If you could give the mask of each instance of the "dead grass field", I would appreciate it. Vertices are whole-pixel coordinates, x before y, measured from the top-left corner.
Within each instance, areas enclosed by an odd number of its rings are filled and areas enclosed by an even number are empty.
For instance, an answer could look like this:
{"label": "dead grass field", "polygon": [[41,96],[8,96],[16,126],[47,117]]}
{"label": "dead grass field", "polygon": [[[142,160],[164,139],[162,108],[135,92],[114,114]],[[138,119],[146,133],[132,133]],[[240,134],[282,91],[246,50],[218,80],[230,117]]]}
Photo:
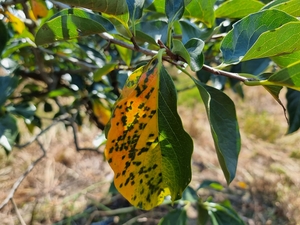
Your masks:
{"label": "dead grass field", "polygon": [[[207,195],[213,195],[216,200],[229,199],[234,207],[245,221],[250,225],[268,224],[285,225],[300,224],[300,184],[300,132],[286,136],[287,124],[281,108],[263,88],[259,87],[245,88],[246,99],[242,100],[230,92],[226,92],[235,100],[242,137],[242,146],[236,178],[228,188],[218,163],[205,112],[204,106],[200,103],[196,104],[192,103],[182,104],[179,110],[186,129],[194,139],[193,170],[192,187],[198,187],[201,182],[206,179],[219,181],[226,187],[224,192],[220,193],[203,191],[198,193],[204,200]],[[87,220],[72,222],[67,220],[68,217],[85,212],[88,219],[94,210],[86,211],[93,206],[105,210],[108,204],[114,209],[120,207],[128,206],[125,211],[136,213],[127,218],[132,221],[126,224],[156,224],[164,212],[163,207],[159,211],[149,212],[136,211],[118,196],[112,197],[108,192],[113,174],[101,154],[86,151],[76,152],[73,142],[71,131],[66,131],[62,125],[58,125],[40,138],[47,152],[46,156],[33,170],[22,183],[14,197],[15,202],[24,221],[28,224],[87,224]],[[37,145],[32,145],[21,150],[14,150],[8,158],[1,150],[0,157],[0,203],[4,200],[16,179],[20,176],[33,161],[43,154]],[[4,225],[20,224],[15,210],[10,201],[0,212],[0,223]],[[85,126],[79,134],[81,147],[92,147],[92,142],[98,131],[94,128]],[[195,211],[191,208],[188,212],[190,219],[189,224],[194,224]],[[113,224],[119,224],[120,216],[115,216]],[[185,93],[179,93],[181,99]],[[57,223],[65,218],[64,223]],[[280,99],[284,100],[284,93]],[[137,219],[132,222],[133,216]],[[26,134],[25,139],[30,138]]]}

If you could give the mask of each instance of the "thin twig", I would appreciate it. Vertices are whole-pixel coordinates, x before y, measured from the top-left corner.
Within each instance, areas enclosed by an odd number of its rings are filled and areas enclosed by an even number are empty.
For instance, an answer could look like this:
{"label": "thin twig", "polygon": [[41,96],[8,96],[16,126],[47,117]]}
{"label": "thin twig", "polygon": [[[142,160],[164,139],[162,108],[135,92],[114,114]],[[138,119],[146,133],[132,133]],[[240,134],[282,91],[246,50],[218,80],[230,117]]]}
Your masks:
{"label": "thin twig", "polygon": [[1,204],[0,206],[0,210],[12,199],[15,193],[22,182],[33,169],[46,155],[46,152],[43,145],[42,144],[37,138],[36,141],[40,147],[43,153],[43,155],[41,156],[36,160],[30,164],[26,170],[17,180],[14,184],[9,193],[5,199]]}
{"label": "thin twig", "polygon": [[18,208],[13,198],[10,199],[11,201],[15,211],[20,223],[22,224],[20,225],[26,225],[26,224],[23,218],[20,213]]}
{"label": "thin twig", "polygon": [[239,80],[243,82],[247,81],[248,79],[248,78],[241,76],[237,73],[227,72],[228,71],[219,70],[204,64],[202,68],[202,69],[207,71],[216,75],[220,75],[235,79]]}

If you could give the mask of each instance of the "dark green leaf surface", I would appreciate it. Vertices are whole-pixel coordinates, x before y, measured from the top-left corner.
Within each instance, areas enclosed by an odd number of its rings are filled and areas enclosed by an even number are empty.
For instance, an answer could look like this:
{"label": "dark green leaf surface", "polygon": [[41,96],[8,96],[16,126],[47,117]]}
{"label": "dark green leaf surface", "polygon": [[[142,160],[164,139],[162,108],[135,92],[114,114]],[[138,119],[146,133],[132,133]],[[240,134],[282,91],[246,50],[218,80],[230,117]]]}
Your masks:
{"label": "dark green leaf surface", "polygon": [[220,164],[228,184],[232,181],[235,176],[239,152],[240,152],[240,136],[238,124],[236,116],[235,108],[234,104],[230,98],[221,91],[214,88],[201,83],[194,79],[194,81],[198,89],[205,105],[207,113],[211,128],[211,130],[215,145],[218,158]]}
{"label": "dark green leaf surface", "polygon": [[159,139],[160,145],[162,149],[164,173],[168,173],[170,178],[170,173],[177,176],[167,181],[166,181],[169,185],[173,201],[181,198],[182,193],[191,181],[191,157],[193,149],[193,142],[190,136],[184,129],[180,118],[177,112],[177,98],[176,89],[172,79],[165,69],[162,66],[160,70],[159,95],[158,103],[159,105],[158,111]]}
{"label": "dark green leaf surface", "polygon": [[300,16],[300,1],[298,0],[277,0],[271,2],[264,7],[262,8],[265,9],[277,9],[285,12],[291,15],[296,17]]}
{"label": "dark green leaf surface", "polygon": [[17,86],[18,80],[16,77],[10,76],[0,76],[0,107],[4,105],[7,99],[13,92]]}
{"label": "dark green leaf surface", "polygon": [[5,148],[6,151],[11,151],[12,149],[13,144],[14,144],[19,132],[15,118],[8,114],[3,115],[5,116],[0,117],[0,145]]}
{"label": "dark green leaf surface", "polygon": [[[221,50],[223,54],[224,62],[226,64],[238,63],[239,61],[243,60],[244,56],[248,53],[247,58],[247,60],[255,58],[254,52],[249,53],[248,52],[255,44],[262,34],[268,31],[271,32],[280,27],[286,23],[294,21],[299,21],[295,18],[281,11],[275,10],[266,10],[253,14],[249,15],[233,25],[233,29],[229,32],[223,40],[221,46]],[[274,48],[274,45],[269,40],[263,39],[265,45],[260,49],[256,48],[254,49],[260,53],[260,57],[265,57],[267,56],[266,52],[271,51],[275,49],[278,54],[283,53],[288,53],[282,48]],[[268,54],[275,54],[272,52]]]}
{"label": "dark green leaf surface", "polygon": [[182,16],[184,12],[185,7],[184,2],[184,0],[165,0],[165,12],[169,22],[171,23],[172,22],[176,20],[179,20]]}
{"label": "dark green leaf surface", "polygon": [[21,102],[21,103],[14,105],[7,106],[6,110],[11,113],[15,114],[15,115],[24,117],[24,119],[27,119],[32,120],[36,110],[36,108],[33,104],[24,102]]}
{"label": "dark green leaf surface", "polygon": [[3,20],[0,20],[0,35],[1,33],[0,38],[0,57],[1,55],[1,54],[5,47],[6,43],[8,40],[8,35],[6,27],[3,22]]}
{"label": "dark green leaf surface", "polygon": [[105,32],[113,32],[115,31],[114,27],[110,21],[106,19],[99,15],[94,14],[80,9],[66,9],[61,11],[41,26],[38,31],[36,35],[36,44],[39,45],[50,43],[61,40],[68,40],[73,38]]}
{"label": "dark green leaf surface", "polygon": [[204,58],[202,52],[203,49],[205,44],[201,39],[193,38],[194,39],[190,39],[185,45],[185,47],[188,52],[190,56],[190,60],[189,64],[192,70],[196,72],[197,71],[201,70],[202,67],[204,62]]}
{"label": "dark green leaf surface", "polygon": [[296,131],[300,128],[300,92],[295,90],[289,89],[288,90],[286,95],[287,103],[287,109],[289,117],[289,123],[288,134],[292,133]]}
{"label": "dark green leaf surface", "polygon": [[61,0],[59,1],[74,6],[75,6],[87,8],[96,11],[109,14],[116,15],[126,14],[128,11],[126,0],[75,0],[77,1],[71,0]]}
{"label": "dark green leaf surface", "polygon": [[231,1],[227,1],[222,4],[216,9],[215,14],[217,18],[241,18],[258,11],[265,5],[259,1],[255,0],[229,0]]}
{"label": "dark green leaf surface", "polygon": [[142,14],[145,1],[146,0],[126,0],[127,3],[130,16],[131,19],[136,20],[140,18],[141,18]]}
{"label": "dark green leaf surface", "polygon": [[149,21],[145,22],[142,22],[137,24],[136,26],[136,30],[138,30],[149,36],[147,37],[152,39],[148,42],[151,43],[157,43],[158,38],[159,39],[164,43],[166,43],[167,38],[167,34],[168,24],[164,21]]}
{"label": "dark green leaf surface", "polygon": [[227,224],[234,225],[243,225],[245,224],[241,218],[238,215],[232,208],[229,201],[227,200],[219,204],[215,204],[211,211],[211,212],[214,216],[214,217],[217,221],[218,225],[229,225]]}
{"label": "dark green leaf surface", "polygon": [[174,39],[173,42],[172,52],[180,56],[190,65],[191,60],[190,57],[189,53],[185,47],[182,42],[176,39]]}
{"label": "dark green leaf surface", "polygon": [[214,5],[216,1],[217,0],[192,0],[190,4],[185,7],[185,11],[184,15],[188,17],[196,19],[202,22],[209,28],[213,27],[213,26],[215,22]]}
{"label": "dark green leaf surface", "polygon": [[185,209],[183,208],[178,208],[174,210],[173,210],[167,214],[167,215],[162,218],[158,224],[159,225],[185,225],[187,221],[187,213]]}
{"label": "dark green leaf surface", "polygon": [[275,73],[271,76],[269,77],[268,81],[271,81],[274,85],[283,86],[287,86],[293,89],[300,90],[300,61],[298,61],[298,62],[287,67]]}

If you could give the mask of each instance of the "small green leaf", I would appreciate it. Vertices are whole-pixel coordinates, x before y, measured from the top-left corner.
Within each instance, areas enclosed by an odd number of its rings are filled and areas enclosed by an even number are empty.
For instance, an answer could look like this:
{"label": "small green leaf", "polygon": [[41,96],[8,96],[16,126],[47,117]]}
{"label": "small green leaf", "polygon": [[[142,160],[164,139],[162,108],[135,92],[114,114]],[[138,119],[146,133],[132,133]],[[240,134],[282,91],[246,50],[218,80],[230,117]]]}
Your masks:
{"label": "small green leaf", "polygon": [[213,27],[215,20],[214,7],[216,0],[192,0],[190,4],[185,7],[185,11],[184,15],[191,18],[196,19],[202,22],[209,28]]}
{"label": "small green leaf", "polygon": [[[221,44],[221,50],[223,54],[224,62],[226,64],[232,64],[240,62],[247,53],[248,55],[247,60],[251,59],[256,58],[254,53],[248,53],[249,50],[255,45],[258,40],[265,32],[269,31],[269,33],[276,32],[274,29],[278,28],[287,23],[294,21],[299,21],[295,18],[281,11],[275,10],[265,10],[245,17],[233,25],[233,29],[229,32],[223,40]],[[286,41],[279,38],[274,39],[275,36],[272,38],[273,42],[265,39],[264,45],[260,49],[256,48],[255,49],[260,55],[260,57],[266,57],[268,51],[272,51],[272,54],[288,53],[282,47],[278,49],[274,43],[278,43],[277,40]],[[274,50],[279,53],[273,53]],[[290,38],[286,39],[290,41]]]}
{"label": "small green leaf", "polygon": [[3,115],[5,116],[0,117],[0,145],[5,148],[6,151],[9,152],[11,151],[17,137],[19,133],[17,125],[16,120],[15,118],[8,114]]}
{"label": "small green leaf", "polygon": [[201,83],[195,79],[193,79],[199,91],[205,105],[207,113],[211,128],[211,130],[215,145],[218,158],[220,164],[228,184],[232,181],[235,176],[238,158],[239,153],[241,144],[238,124],[236,116],[235,108],[234,104],[230,98],[221,91],[214,88]]}
{"label": "small green leaf", "polygon": [[162,41],[164,43],[166,43],[167,37],[168,23],[164,22],[166,21],[162,21],[154,20],[156,21],[151,21],[143,22],[136,24],[136,30],[138,30],[149,36],[151,39],[152,37],[152,41],[148,43],[156,44],[158,39]]}
{"label": "small green leaf", "polygon": [[69,89],[68,89],[64,87],[65,88],[56,89],[48,93],[48,97],[52,98],[60,96],[74,96],[74,92]]}
{"label": "small green leaf", "polygon": [[267,9],[277,9],[285,12],[293,16],[298,17],[300,16],[300,1],[298,0],[277,0],[271,2],[264,7],[263,6],[262,10]]}
{"label": "small green leaf", "polygon": [[126,0],[130,16],[130,17],[132,20],[136,20],[141,18],[144,6],[145,0]]}
{"label": "small green leaf", "polygon": [[183,208],[178,208],[174,210],[173,210],[167,214],[167,215],[162,218],[158,224],[159,225],[185,225],[187,222],[187,213],[185,209]]}
{"label": "small green leaf", "polygon": [[204,57],[202,53],[205,43],[200,39],[196,38],[192,38],[194,39],[190,39],[184,46],[188,52],[190,57],[190,62],[189,64],[191,68],[194,72],[200,71],[204,63]]}
{"label": "small green leaf", "polygon": [[185,7],[184,2],[184,0],[165,0],[165,13],[167,16],[169,23],[172,23],[174,21],[179,20],[182,16],[184,12]]}
{"label": "small green leaf", "polygon": [[296,131],[300,128],[300,92],[295,90],[289,89],[288,90],[286,95],[287,103],[287,109],[289,117],[289,125],[288,132],[286,133],[290,134]]}
{"label": "small green leaf", "polygon": [[219,182],[211,180],[204,180],[200,185],[198,189],[198,190],[202,188],[208,188],[208,187],[216,190],[219,191],[223,190],[223,187]]}
{"label": "small green leaf", "polygon": [[252,13],[259,11],[264,5],[262,2],[255,0],[246,0],[248,1],[242,0],[230,0],[228,1],[227,1],[222,4],[216,9],[215,14],[217,18],[242,18]]}
{"label": "small green leaf", "polygon": [[131,52],[133,51],[129,49],[118,45],[115,45],[116,48],[119,53],[119,54],[121,58],[125,63],[128,66],[130,66],[131,61],[133,52]]}
{"label": "small green leaf", "polygon": [[171,51],[176,54],[180,56],[190,65],[191,61],[189,53],[181,41],[174,39],[173,40],[173,46]]}
{"label": "small green leaf", "polygon": [[126,14],[128,11],[126,0],[75,0],[77,1],[71,0],[61,0],[59,1],[73,6],[83,7],[86,8],[91,9],[94,11],[100,12],[113,15],[119,15]]}
{"label": "small green leaf", "polygon": [[187,20],[181,20],[179,21],[182,33],[182,41],[184,44],[193,38],[197,38],[199,39],[206,40],[210,37],[214,30],[213,28],[207,29],[209,28],[202,28],[200,29],[196,24],[191,22]]}
{"label": "small green leaf", "polygon": [[42,25],[37,32],[35,41],[37,45],[40,45],[50,43],[61,40],[67,40],[83,36],[105,32],[114,32],[115,28],[111,22],[100,15],[94,14],[81,9],[71,8],[73,9],[65,9],[61,11],[54,16],[49,20]]}
{"label": "small green leaf", "polygon": [[93,76],[93,80],[96,82],[100,81],[102,79],[103,75],[107,75],[110,72],[116,68],[117,64],[118,63],[108,63],[106,64],[102,67],[98,69],[98,70],[94,72]]}
{"label": "small green leaf", "polygon": [[12,76],[0,76],[0,107],[4,105],[7,99],[13,92],[17,86],[18,82],[18,79],[16,77]]}

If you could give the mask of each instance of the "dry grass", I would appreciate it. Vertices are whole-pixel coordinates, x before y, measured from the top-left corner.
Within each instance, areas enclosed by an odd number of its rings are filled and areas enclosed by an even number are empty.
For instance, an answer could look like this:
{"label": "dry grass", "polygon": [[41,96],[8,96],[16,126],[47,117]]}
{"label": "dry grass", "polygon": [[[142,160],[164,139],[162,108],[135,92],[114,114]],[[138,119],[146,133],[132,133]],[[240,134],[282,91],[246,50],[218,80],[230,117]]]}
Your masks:
{"label": "dry grass", "polygon": [[[300,219],[300,179],[299,175],[300,171],[299,151],[300,151],[299,132],[288,136],[284,136],[287,126],[281,107],[261,88],[246,88],[246,100],[243,101],[233,94],[229,93],[236,103],[242,138],[242,146],[236,178],[221,196],[214,193],[200,193],[202,198],[208,195],[213,195],[220,200],[229,198],[242,217],[250,224],[296,224]],[[24,181],[16,193],[14,199],[22,216],[27,224],[51,224],[69,216],[82,212],[87,206],[96,205],[101,208],[105,202],[115,200],[108,193],[109,186],[113,175],[102,155],[91,152],[75,152],[71,131],[67,131],[61,126],[56,126],[43,137],[42,141],[47,151],[47,156],[36,167]],[[183,119],[184,125],[195,141],[195,148],[193,156],[193,179],[190,186],[197,187],[204,179],[217,180],[226,186],[224,177],[218,163],[205,112],[204,106],[200,104],[193,104],[179,108]],[[0,159],[0,203],[5,198],[15,180],[21,175],[28,165],[42,154],[38,146],[33,145],[21,150],[15,150],[8,158],[1,152]],[[16,214],[10,202],[0,213],[1,224],[19,224]],[[97,132],[93,127],[83,127],[80,133],[80,146],[90,147]],[[149,218],[160,217],[165,210],[161,210],[159,214],[147,214],[139,219],[138,225]],[[147,224],[156,224],[158,219],[151,222]],[[143,215],[144,212],[140,212],[135,215]],[[117,204],[125,205],[118,200]]]}

